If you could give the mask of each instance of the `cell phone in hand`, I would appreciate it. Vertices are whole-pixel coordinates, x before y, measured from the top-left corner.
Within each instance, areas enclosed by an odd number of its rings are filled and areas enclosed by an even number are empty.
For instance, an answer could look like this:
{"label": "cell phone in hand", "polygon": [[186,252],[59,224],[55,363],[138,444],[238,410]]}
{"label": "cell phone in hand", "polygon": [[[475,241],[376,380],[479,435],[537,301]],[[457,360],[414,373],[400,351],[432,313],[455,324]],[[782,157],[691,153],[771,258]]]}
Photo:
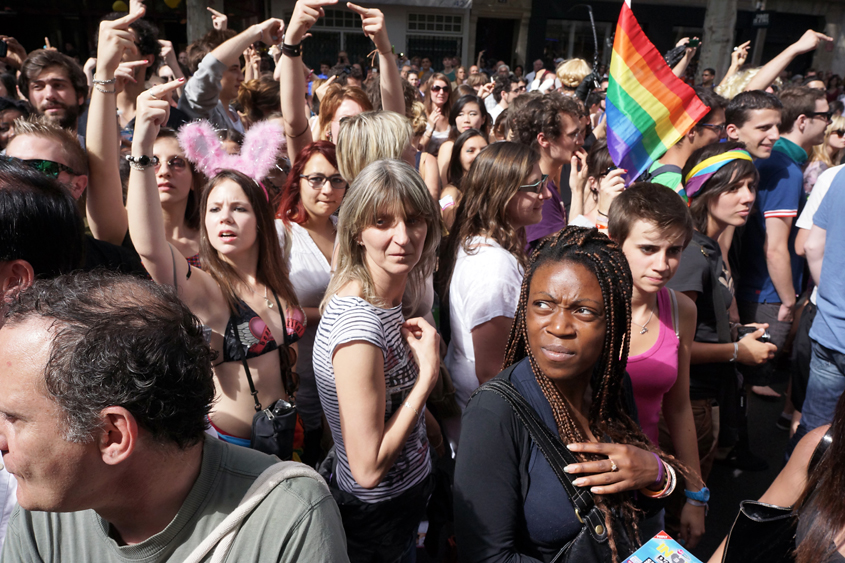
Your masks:
{"label": "cell phone in hand", "polygon": [[687,45],[688,48],[697,48],[700,44],[700,39],[696,38],[690,39]]}

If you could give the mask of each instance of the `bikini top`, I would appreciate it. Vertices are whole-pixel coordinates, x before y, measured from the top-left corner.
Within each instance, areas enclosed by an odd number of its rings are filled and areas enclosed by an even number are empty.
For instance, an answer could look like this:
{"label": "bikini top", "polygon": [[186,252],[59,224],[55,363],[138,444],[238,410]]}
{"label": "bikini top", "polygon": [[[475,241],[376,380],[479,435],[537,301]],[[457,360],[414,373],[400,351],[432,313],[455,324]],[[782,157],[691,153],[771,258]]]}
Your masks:
{"label": "bikini top", "polygon": [[[265,321],[244,301],[239,299],[237,305],[237,311],[230,316],[225,330],[223,344],[223,362],[238,362],[265,354],[274,351],[279,347]],[[300,307],[293,310],[288,309],[286,316],[280,305],[278,298],[274,291],[274,296],[285,327],[285,344],[290,345],[298,341],[304,333],[305,329],[303,312]]]}

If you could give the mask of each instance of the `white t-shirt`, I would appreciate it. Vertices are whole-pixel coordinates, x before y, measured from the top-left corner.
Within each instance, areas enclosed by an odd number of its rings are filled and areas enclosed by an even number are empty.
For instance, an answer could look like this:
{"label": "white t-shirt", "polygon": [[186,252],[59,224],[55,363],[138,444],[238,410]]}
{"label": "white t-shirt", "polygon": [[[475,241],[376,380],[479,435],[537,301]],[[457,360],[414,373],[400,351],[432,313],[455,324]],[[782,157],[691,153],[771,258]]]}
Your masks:
{"label": "white t-shirt", "polygon": [[2,554],[4,540],[6,533],[10,516],[16,504],[16,492],[17,484],[15,478],[5,470],[2,461],[2,454],[0,454],[0,554]]}
{"label": "white t-shirt", "polygon": [[498,117],[504,110],[505,108],[498,104],[496,104],[490,111],[489,109],[489,114],[491,118],[492,123],[495,124]]}
{"label": "white t-shirt", "polygon": [[[331,266],[305,228],[295,223],[290,223],[290,231],[287,231],[281,219],[277,219],[275,223],[281,248],[285,248],[286,233],[289,232],[291,245],[288,258],[290,280],[301,307],[319,307],[331,277]],[[322,422],[322,410],[314,377],[312,357],[314,340],[318,323],[312,323],[307,326],[304,334],[297,342],[298,353],[296,371],[300,380],[297,396],[297,408],[306,430],[320,429]]]}
{"label": "white t-shirt", "polygon": [[473,237],[469,245],[477,245],[475,253],[467,254],[462,245],[459,249],[449,288],[449,302],[451,338],[445,362],[453,380],[456,391],[456,400],[461,409],[465,408],[473,391],[479,386],[475,368],[475,358],[471,332],[474,328],[497,317],[514,318],[519,298],[523,276],[523,271],[516,258],[493,240],[483,237]]}
{"label": "white t-shirt", "polygon": [[[818,178],[800,216],[798,218],[795,225],[800,229],[811,230],[813,225],[813,217],[829,189],[834,178],[844,165],[840,165],[825,170]],[[814,287],[810,299],[815,306],[818,292],[818,286]]]}

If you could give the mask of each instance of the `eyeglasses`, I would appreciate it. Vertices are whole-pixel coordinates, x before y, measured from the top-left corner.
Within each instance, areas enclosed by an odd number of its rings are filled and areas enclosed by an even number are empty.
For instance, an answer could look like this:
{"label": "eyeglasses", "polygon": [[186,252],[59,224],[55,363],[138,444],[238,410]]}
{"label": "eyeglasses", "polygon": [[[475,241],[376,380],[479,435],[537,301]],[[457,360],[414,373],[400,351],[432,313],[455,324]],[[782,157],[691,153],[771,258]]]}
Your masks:
{"label": "eyeglasses", "polygon": [[75,176],[80,176],[73,169],[63,164],[53,161],[41,159],[35,159],[25,160],[13,157],[5,156],[4,159],[7,162],[17,162],[25,164],[30,167],[54,178],[58,178],[61,172],[63,171]]}
{"label": "eyeglasses", "polygon": [[[174,156],[166,161],[168,168],[175,171],[182,171],[187,167],[187,163],[185,159],[178,156]],[[157,172],[161,167],[161,160],[153,167]]]}
{"label": "eyeglasses", "polygon": [[726,129],[726,123],[716,124],[700,123],[699,126],[711,129],[722,137],[725,133]]}
{"label": "eyeglasses", "polygon": [[807,114],[807,117],[811,118],[823,118],[826,122],[830,122],[832,117],[833,112],[829,111],[827,112],[814,112]]}
{"label": "eyeglasses", "polygon": [[433,92],[448,91],[449,87],[445,86],[434,85],[429,89]]}
{"label": "eyeglasses", "polygon": [[518,187],[518,191],[523,192],[534,193],[536,194],[541,192],[546,185],[548,180],[548,174],[543,174],[540,180],[533,184],[522,185]]}
{"label": "eyeglasses", "polygon": [[831,131],[831,135],[836,135],[840,137],[845,137],[845,130],[841,129],[837,130]]}
{"label": "eyeglasses", "polygon": [[333,189],[345,189],[347,185],[346,179],[339,175],[334,175],[327,177],[321,174],[314,174],[310,175],[300,175],[300,178],[303,178],[307,180],[311,188],[317,190],[322,189],[327,180]]}

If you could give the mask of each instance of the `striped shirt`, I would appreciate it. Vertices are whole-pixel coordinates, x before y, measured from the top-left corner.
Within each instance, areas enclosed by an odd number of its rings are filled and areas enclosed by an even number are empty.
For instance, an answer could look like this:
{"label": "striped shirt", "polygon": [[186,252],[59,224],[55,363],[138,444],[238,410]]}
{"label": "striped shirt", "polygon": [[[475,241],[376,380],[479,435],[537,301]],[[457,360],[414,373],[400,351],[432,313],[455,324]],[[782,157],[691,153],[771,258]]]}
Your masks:
{"label": "striped shirt", "polygon": [[417,379],[419,370],[411,355],[410,347],[402,336],[400,328],[404,322],[401,305],[390,309],[381,309],[358,297],[340,297],[336,295],[331,298],[322,316],[316,335],[313,352],[313,366],[321,403],[336,446],[337,464],[335,478],[340,489],[354,495],[363,502],[374,503],[393,498],[423,481],[430,473],[430,457],[424,417],[422,412],[397,459],[381,482],[374,489],[365,489],[356,482],[351,472],[342,434],[332,358],[338,346],[357,341],[370,343],[381,349],[384,358],[385,398],[385,423],[402,407]]}

